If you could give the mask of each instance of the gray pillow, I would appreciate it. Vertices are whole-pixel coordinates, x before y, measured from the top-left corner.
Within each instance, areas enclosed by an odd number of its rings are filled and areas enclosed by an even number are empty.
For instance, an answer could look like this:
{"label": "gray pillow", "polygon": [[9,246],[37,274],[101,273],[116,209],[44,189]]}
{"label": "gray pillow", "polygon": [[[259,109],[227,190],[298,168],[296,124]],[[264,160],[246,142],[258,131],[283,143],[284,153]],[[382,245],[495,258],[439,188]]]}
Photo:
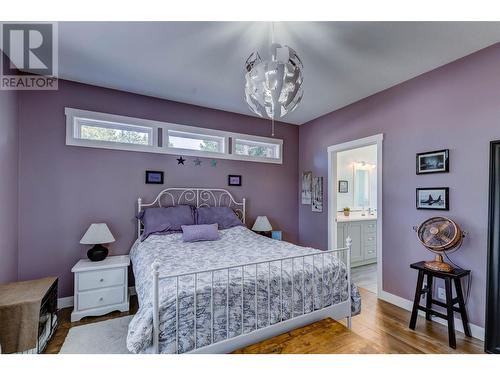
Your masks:
{"label": "gray pillow", "polygon": [[218,224],[204,224],[200,225],[182,225],[183,239],[184,242],[211,241],[219,240]]}
{"label": "gray pillow", "polygon": [[226,229],[231,228],[237,226],[245,226],[230,207],[201,207],[196,209],[197,224],[218,224],[218,229]]}
{"label": "gray pillow", "polygon": [[180,206],[160,208],[148,208],[142,211],[136,217],[144,224],[144,230],[141,236],[141,241],[144,241],[150,234],[168,234],[182,231],[181,230],[181,225],[194,225],[195,221],[193,207],[185,205],[180,205]]}

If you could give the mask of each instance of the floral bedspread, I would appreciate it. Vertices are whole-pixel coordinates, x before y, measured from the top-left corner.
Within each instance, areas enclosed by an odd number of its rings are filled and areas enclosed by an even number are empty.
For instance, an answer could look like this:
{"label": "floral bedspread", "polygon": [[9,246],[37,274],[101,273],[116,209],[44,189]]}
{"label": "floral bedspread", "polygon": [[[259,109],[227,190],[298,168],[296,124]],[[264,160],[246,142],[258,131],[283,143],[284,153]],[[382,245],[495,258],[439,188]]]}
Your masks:
{"label": "floral bedspread", "polygon": [[[160,305],[160,353],[186,352],[297,316],[348,300],[348,290],[346,266],[336,255],[330,253],[243,267],[236,267],[219,271],[199,273],[196,279],[193,275],[160,279],[159,285]],[[160,263],[160,277],[170,275],[222,268],[243,264],[269,261],[273,259],[311,254],[318,250],[271,239],[254,233],[244,226],[220,231],[220,240],[189,243],[182,242],[182,234],[152,235],[143,242],[137,241],[130,250],[140,308],[128,327],[127,348],[134,353],[146,353],[152,350],[152,263],[157,259]],[[361,300],[357,286],[351,284],[352,315],[358,314],[361,308]]]}

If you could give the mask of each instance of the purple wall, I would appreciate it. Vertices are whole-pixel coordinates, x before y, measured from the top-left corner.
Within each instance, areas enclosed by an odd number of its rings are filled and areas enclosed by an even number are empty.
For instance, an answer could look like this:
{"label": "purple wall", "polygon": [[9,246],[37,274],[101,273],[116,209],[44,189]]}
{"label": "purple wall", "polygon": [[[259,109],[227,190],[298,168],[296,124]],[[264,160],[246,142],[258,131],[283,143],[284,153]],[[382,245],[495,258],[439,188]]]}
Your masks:
{"label": "purple wall", "polygon": [[12,91],[0,91],[0,185],[0,271],[0,283],[8,282],[17,280],[18,272],[18,158],[18,138],[17,115],[17,93]]}
{"label": "purple wall", "polygon": [[[279,124],[276,129],[276,137],[284,139],[284,165],[224,160],[218,159],[217,168],[209,167],[209,159],[203,159],[202,167],[195,167],[190,156],[185,166],[177,166],[176,156],[65,146],[65,122],[64,107],[70,107],[264,136],[270,136],[270,122],[251,117],[71,82],[61,81],[57,92],[20,92],[19,97],[21,111],[19,115],[20,139],[20,213],[19,278],[26,279],[53,274],[60,277],[60,296],[72,296],[73,280],[70,269],[78,259],[85,257],[86,247],[79,245],[79,240],[91,222],[107,222],[117,241],[109,246],[111,254],[127,254],[135,238],[136,224],[134,218],[137,197],[141,196],[149,202],[162,188],[176,186],[227,187],[227,174],[242,174],[243,187],[228,187],[238,200],[246,196],[248,204],[248,223],[252,224],[257,215],[267,215],[274,226],[283,230],[286,239],[294,242],[298,240],[297,168],[298,126]],[[144,185],[144,173],[146,169],[165,171],[165,186]]]}
{"label": "purple wall", "polygon": [[[416,211],[415,206],[415,187],[450,186],[450,211],[443,214],[454,219],[469,233],[462,248],[450,256],[461,266],[472,269],[473,280],[468,310],[472,324],[484,326],[487,228],[489,141],[500,139],[500,43],[310,122],[300,128],[300,154],[299,171],[312,170],[314,174],[327,177],[327,146],[384,132],[383,159],[383,264],[384,290],[412,301],[417,274],[407,267],[412,262],[430,258],[432,254],[419,245],[412,227],[427,218],[444,213],[439,211]],[[327,211],[313,214],[308,206],[299,207],[299,240],[303,244],[321,248],[327,248]],[[450,148],[450,173],[419,176],[415,175],[415,153]]]}

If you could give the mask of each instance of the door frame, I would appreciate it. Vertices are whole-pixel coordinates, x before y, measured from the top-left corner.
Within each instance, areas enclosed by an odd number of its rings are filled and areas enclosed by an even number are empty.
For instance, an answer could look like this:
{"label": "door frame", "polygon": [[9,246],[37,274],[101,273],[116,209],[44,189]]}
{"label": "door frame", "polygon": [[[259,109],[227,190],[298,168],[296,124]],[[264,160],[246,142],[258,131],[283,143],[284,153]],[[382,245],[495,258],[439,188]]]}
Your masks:
{"label": "door frame", "polygon": [[328,249],[333,249],[337,247],[337,227],[336,214],[338,210],[337,201],[336,187],[338,183],[337,176],[337,153],[361,147],[373,145],[377,145],[377,245],[377,296],[380,297],[383,291],[383,277],[382,256],[383,252],[382,241],[383,215],[382,194],[383,182],[382,178],[383,162],[383,133],[346,142],[329,146],[327,149],[328,157]]}

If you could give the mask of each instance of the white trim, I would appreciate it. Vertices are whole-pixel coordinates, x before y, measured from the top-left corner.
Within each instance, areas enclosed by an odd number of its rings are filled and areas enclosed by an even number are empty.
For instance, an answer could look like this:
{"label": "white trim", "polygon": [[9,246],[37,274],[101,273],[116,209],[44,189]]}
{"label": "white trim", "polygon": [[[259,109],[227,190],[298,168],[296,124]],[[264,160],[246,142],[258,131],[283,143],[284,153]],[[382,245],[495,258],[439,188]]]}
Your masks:
{"label": "white trim", "polygon": [[60,309],[71,307],[75,306],[74,305],[74,300],[73,296],[71,296],[67,297],[59,298],[57,302],[57,308]]}
{"label": "white trim", "polygon": [[[184,125],[125,116],[65,107],[66,123],[66,145],[94,148],[130,151],[199,157],[258,162],[266,163],[279,164],[283,164],[283,140],[279,139],[231,132],[213,129]],[[100,141],[81,139],[74,136],[74,117],[80,117],[108,122],[114,122],[123,124],[147,127],[153,129],[153,136],[152,145],[143,145],[113,142]],[[168,147],[168,130],[173,130],[191,133],[203,134],[222,137],[224,138],[224,152],[211,152]],[[239,139],[279,145],[279,149],[280,153],[279,158],[263,158],[233,154],[234,145],[230,147],[230,140]],[[162,129],[162,147],[158,146],[158,137],[159,129]]]}
{"label": "white trim", "polygon": [[383,133],[346,142],[340,144],[332,145],[327,148],[328,160],[328,249],[336,248],[337,230],[336,220],[337,208],[337,201],[336,196],[331,192],[336,191],[337,179],[337,152],[372,145],[377,145],[377,239],[377,295],[380,296],[383,291],[383,271],[382,267],[383,241],[382,236],[383,220],[382,187],[383,183],[382,179],[383,161]]}
{"label": "white trim", "polygon": [[[408,311],[412,311],[413,303],[412,301],[403,298],[385,291],[381,291],[383,292],[377,296],[382,300],[389,303]],[[484,341],[485,331],[483,327],[469,323],[471,334],[474,338]],[[456,318],[454,319],[455,325],[455,329],[460,332],[464,333],[463,327],[461,319]],[[435,322],[447,326],[447,321],[439,317],[433,316],[430,318]],[[419,316],[425,316],[424,312],[419,310]]]}

